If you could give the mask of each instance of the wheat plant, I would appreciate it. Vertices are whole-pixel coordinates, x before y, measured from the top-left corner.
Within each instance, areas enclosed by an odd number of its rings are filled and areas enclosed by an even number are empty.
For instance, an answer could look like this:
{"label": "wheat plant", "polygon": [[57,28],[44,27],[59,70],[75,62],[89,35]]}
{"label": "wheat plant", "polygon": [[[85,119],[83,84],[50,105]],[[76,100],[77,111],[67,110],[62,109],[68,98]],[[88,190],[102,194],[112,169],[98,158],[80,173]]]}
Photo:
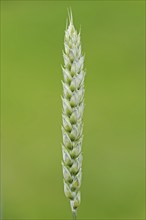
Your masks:
{"label": "wheat plant", "polygon": [[84,57],[82,53],[80,39],[80,33],[77,32],[74,26],[73,21],[72,13],[70,10],[69,15],[69,25],[67,25],[65,32],[63,57],[64,59],[64,67],[62,67],[63,77],[63,93],[62,102],[63,106],[62,119],[63,123],[62,130],[63,138],[62,151],[63,157],[62,166],[63,170],[64,192],[66,197],[70,200],[70,204],[74,220],[75,218],[76,220],[77,210],[81,201],[81,197],[80,190],[82,175],[82,157],[83,125],[84,98],[84,79],[85,75],[84,66]]}

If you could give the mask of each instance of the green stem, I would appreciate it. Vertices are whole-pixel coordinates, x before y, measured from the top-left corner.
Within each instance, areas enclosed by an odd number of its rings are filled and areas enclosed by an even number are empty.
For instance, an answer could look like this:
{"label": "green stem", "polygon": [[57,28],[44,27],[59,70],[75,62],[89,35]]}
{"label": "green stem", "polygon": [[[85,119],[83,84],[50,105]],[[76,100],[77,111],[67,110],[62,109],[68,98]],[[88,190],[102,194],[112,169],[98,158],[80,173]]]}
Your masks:
{"label": "green stem", "polygon": [[76,212],[72,212],[73,220],[77,220],[77,216]]}

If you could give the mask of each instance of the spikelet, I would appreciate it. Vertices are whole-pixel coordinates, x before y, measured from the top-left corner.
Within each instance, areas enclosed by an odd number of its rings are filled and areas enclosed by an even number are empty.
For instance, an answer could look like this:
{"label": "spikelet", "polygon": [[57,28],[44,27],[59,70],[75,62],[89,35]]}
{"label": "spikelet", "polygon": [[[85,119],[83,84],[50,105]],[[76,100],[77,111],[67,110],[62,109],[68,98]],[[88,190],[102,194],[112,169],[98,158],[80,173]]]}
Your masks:
{"label": "spikelet", "polygon": [[65,30],[64,47],[63,57],[64,59],[64,67],[62,67],[63,77],[63,83],[62,81],[63,89],[63,95],[62,99],[63,109],[62,118],[63,124],[62,128],[63,140],[62,149],[63,159],[62,163],[64,184],[64,192],[66,197],[70,200],[70,204],[73,215],[76,215],[77,209],[81,201],[80,189],[82,176],[82,157],[83,123],[84,99],[84,79],[85,75],[84,66],[84,56],[82,55],[80,39],[80,33],[78,34],[74,27],[73,22],[72,12],[70,10],[69,15],[69,24]]}

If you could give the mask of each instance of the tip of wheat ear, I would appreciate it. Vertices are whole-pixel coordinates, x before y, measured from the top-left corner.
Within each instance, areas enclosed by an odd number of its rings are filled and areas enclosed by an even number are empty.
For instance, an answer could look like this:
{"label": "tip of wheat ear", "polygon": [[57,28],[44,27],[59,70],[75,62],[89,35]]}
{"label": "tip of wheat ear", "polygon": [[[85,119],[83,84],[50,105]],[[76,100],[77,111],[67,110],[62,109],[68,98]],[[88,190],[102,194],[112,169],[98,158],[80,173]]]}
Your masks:
{"label": "tip of wheat ear", "polygon": [[68,15],[69,21],[72,25],[73,23],[73,17],[71,8],[68,8]]}
{"label": "tip of wheat ear", "polygon": [[70,200],[70,204],[73,216],[76,216],[76,213],[81,201],[81,196],[80,189],[82,177],[82,156],[83,124],[84,98],[84,80],[85,76],[84,65],[84,57],[82,54],[80,38],[80,33],[77,32],[74,26],[73,21],[72,11],[68,10],[69,23],[65,31],[63,59],[64,57],[64,65],[62,68],[63,75],[63,79],[62,83],[63,87],[62,106],[63,106],[62,119],[62,136],[63,134],[62,152],[63,158],[62,163],[64,186],[64,192],[66,197]]}

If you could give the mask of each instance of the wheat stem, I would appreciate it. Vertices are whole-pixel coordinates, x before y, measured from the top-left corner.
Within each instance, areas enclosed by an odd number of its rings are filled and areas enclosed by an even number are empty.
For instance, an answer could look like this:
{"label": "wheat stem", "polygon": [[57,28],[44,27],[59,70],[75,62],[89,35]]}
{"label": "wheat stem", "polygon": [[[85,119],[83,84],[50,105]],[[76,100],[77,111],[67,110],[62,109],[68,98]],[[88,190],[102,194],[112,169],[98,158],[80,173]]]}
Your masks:
{"label": "wheat stem", "polygon": [[77,220],[77,213],[76,212],[72,212],[73,220]]}

